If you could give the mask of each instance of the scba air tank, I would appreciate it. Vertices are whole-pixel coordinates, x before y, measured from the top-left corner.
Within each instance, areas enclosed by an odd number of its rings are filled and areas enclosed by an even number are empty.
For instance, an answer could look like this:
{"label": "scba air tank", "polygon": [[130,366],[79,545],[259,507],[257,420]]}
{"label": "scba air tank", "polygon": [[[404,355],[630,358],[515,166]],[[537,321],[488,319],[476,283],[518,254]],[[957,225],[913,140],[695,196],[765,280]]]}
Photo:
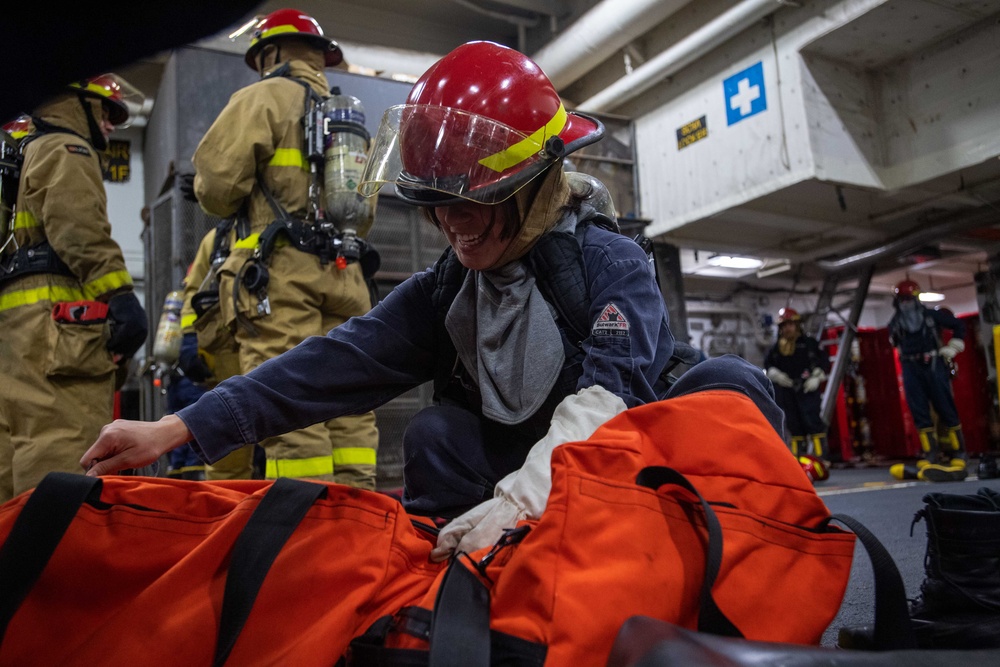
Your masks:
{"label": "scba air tank", "polygon": [[376,197],[365,198],[358,193],[358,185],[368,159],[370,136],[365,127],[364,109],[360,101],[353,96],[341,94],[339,88],[333,88],[333,94],[324,103],[324,192],[326,215],[341,231],[353,233],[361,237],[366,236],[374,221]]}
{"label": "scba air tank", "polygon": [[169,366],[178,361],[183,334],[181,326],[181,312],[184,300],[182,291],[172,291],[166,296],[154,340],[153,355],[156,362]]}

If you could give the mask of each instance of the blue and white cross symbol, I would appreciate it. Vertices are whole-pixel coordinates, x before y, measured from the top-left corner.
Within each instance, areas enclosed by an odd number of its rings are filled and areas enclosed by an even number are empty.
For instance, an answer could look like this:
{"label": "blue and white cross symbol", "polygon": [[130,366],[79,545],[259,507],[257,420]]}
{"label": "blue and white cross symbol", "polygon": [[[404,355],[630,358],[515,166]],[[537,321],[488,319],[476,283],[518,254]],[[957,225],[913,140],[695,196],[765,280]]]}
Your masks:
{"label": "blue and white cross symbol", "polygon": [[723,85],[726,104],[727,124],[730,126],[744,119],[763,111],[767,108],[762,62],[758,62],[748,68],[724,80]]}

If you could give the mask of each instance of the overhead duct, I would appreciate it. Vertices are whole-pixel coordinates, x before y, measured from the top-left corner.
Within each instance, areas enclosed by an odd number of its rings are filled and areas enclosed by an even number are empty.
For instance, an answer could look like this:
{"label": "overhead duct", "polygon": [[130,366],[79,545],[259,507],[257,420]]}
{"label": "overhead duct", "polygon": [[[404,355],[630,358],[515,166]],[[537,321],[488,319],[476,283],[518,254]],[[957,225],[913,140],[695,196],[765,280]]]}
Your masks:
{"label": "overhead duct", "polygon": [[687,36],[596,95],[580,104],[576,109],[583,112],[599,112],[608,111],[636,97],[747,28],[752,24],[779,9],[786,3],[781,0],[745,0]]}
{"label": "overhead duct", "polygon": [[558,90],[571,84],[592,70],[614,53],[688,4],[692,0],[605,0],[589,10],[572,24],[559,36],[534,54],[532,58],[546,74]]}
{"label": "overhead duct", "polygon": [[837,273],[868,265],[888,256],[897,256],[921,246],[930,241],[936,240],[948,235],[990,226],[1000,222],[1000,201],[990,202],[972,211],[964,210],[939,219],[934,225],[914,232],[907,233],[878,247],[837,260],[820,260],[816,262],[817,267],[829,273]]}

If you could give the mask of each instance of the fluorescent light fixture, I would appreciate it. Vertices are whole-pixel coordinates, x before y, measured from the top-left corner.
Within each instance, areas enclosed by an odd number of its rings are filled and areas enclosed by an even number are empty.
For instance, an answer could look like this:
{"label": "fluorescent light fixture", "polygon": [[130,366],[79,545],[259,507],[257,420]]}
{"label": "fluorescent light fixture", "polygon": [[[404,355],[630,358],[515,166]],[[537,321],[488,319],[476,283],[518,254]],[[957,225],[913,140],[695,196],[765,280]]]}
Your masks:
{"label": "fluorescent light fixture", "polygon": [[924,302],[939,302],[945,300],[945,295],[941,293],[929,291],[927,292],[919,292],[918,297],[919,301]]}
{"label": "fluorescent light fixture", "polygon": [[736,269],[756,269],[763,266],[764,262],[759,259],[747,257],[724,255],[717,255],[709,258],[708,263],[714,266]]}
{"label": "fluorescent light fixture", "polygon": [[756,271],[756,276],[759,278],[763,278],[767,277],[791,270],[791,264],[789,260],[785,259],[781,259],[779,260],[769,260],[765,262],[763,266]]}

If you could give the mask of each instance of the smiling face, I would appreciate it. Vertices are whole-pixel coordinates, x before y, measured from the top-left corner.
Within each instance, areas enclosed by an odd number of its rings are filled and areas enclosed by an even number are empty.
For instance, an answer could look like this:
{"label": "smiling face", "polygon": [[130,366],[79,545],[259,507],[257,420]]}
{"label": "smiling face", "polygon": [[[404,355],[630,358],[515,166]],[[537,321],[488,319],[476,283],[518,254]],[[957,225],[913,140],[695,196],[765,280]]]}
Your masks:
{"label": "smiling face", "polygon": [[512,242],[514,237],[501,238],[509,208],[505,206],[491,206],[467,202],[435,208],[434,213],[447,240],[454,250],[461,264],[472,270],[486,270],[493,266]]}

